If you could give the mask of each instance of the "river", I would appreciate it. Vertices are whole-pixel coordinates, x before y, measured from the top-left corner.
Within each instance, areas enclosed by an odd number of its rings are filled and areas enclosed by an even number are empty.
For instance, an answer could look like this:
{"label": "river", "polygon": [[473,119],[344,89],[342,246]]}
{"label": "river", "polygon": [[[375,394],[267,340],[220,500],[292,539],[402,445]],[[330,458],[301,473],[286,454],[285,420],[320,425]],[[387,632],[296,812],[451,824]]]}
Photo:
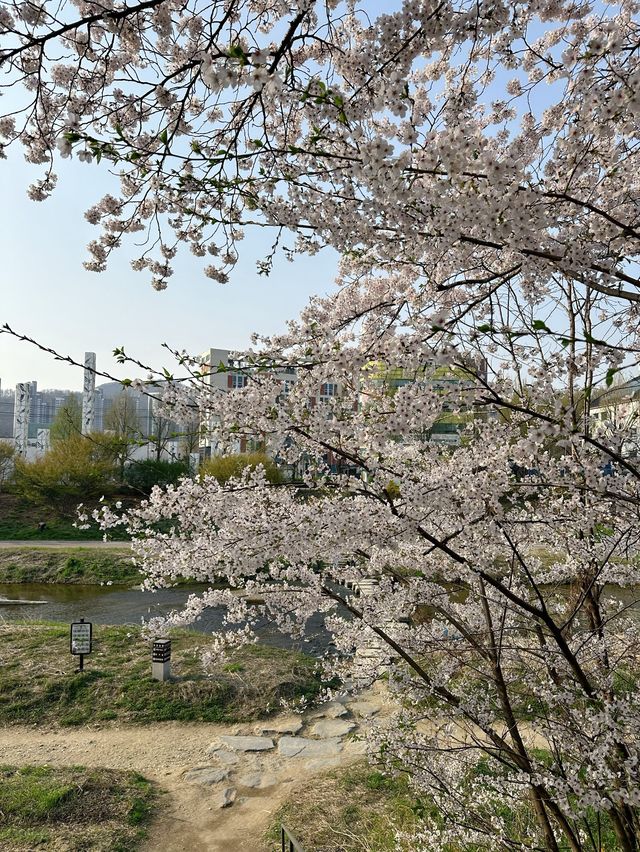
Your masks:
{"label": "river", "polygon": [[[0,621],[42,619],[69,623],[83,618],[98,625],[103,624],[139,625],[153,617],[168,615],[171,611],[182,607],[190,594],[204,592],[208,586],[201,584],[185,586],[151,592],[117,586],[39,584],[35,583],[0,584],[0,598],[47,601],[43,604],[0,606]],[[259,621],[256,631],[262,644],[293,649],[320,656],[328,646],[331,638],[323,626],[323,617],[318,615],[310,618],[304,640],[294,639],[281,633],[265,617]],[[206,608],[200,620],[192,625],[192,629],[206,633],[218,632],[222,627],[224,607]]]}

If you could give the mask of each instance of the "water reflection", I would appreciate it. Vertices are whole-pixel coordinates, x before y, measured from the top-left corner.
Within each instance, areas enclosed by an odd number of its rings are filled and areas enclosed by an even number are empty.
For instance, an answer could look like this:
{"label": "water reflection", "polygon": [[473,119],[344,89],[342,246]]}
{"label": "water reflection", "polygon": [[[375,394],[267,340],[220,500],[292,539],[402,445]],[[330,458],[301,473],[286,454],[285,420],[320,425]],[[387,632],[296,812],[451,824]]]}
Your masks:
{"label": "water reflection", "polygon": [[[44,605],[0,605],[0,620],[44,619],[69,623],[82,617],[96,624],[139,625],[153,617],[168,615],[172,611],[182,607],[190,594],[206,591],[206,584],[196,584],[152,592],[120,587],[24,583],[20,584],[0,584],[0,597],[14,599],[46,601]],[[257,630],[261,643],[273,646],[291,648],[320,656],[330,642],[330,636],[324,628],[322,615],[312,616],[307,626],[304,640],[295,639],[281,634],[267,618],[260,619]],[[216,632],[222,628],[224,607],[206,608],[200,620],[192,625],[193,629],[206,633]]]}

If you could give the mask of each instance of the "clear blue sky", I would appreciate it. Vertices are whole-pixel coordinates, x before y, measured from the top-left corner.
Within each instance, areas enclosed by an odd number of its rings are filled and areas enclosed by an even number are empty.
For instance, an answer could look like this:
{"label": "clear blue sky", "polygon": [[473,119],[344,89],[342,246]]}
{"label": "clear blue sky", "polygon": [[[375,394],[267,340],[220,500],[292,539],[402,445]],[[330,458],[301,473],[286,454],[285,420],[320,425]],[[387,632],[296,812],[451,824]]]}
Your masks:
{"label": "clear blue sky", "polygon": [[[312,258],[299,257],[291,264],[280,255],[269,279],[257,275],[255,260],[268,254],[275,232],[247,230],[246,238],[239,246],[241,259],[228,285],[220,285],[204,277],[201,269],[208,261],[192,257],[187,246],[175,260],[176,271],[164,293],[154,292],[144,274],[134,273],[128,264],[135,250],[119,249],[104,274],[87,273],[82,266],[88,241],[97,237],[100,230],[84,221],[84,211],[107,192],[118,194],[118,183],[103,166],[82,164],[76,160],[58,161],[59,185],[52,198],[42,203],[29,202],[25,189],[43,170],[25,163],[18,146],[0,164],[0,180],[4,203],[0,207],[0,325],[5,323],[56,350],[82,361],[84,350],[97,352],[98,367],[121,377],[133,377],[132,370],[115,365],[111,353],[117,345],[152,366],[174,368],[168,355],[161,347],[161,342],[196,354],[212,346],[231,349],[247,347],[251,332],[271,333],[283,330],[286,320],[296,316],[312,294],[331,291],[338,257],[327,250]],[[82,388],[81,371],[60,363],[31,346],[0,333],[0,379],[5,389],[20,381],[38,380],[40,387]],[[536,109],[546,107],[557,93],[554,85],[535,92]],[[372,17],[397,5],[389,0],[368,0],[367,10]],[[505,79],[499,78],[485,94],[486,100],[502,96]],[[546,28],[538,22],[532,27],[534,36]]]}
{"label": "clear blue sky", "polygon": [[[332,286],[338,256],[327,251],[312,258],[302,257],[291,263],[280,257],[269,279],[257,275],[255,260],[267,254],[274,232],[249,232],[240,246],[241,259],[229,284],[221,285],[204,277],[202,260],[192,256],[187,246],[176,260],[176,270],[165,292],[154,292],[144,274],[133,272],[128,263],[136,252],[123,248],[115,255],[106,273],[87,273],[82,266],[88,240],[98,237],[99,229],[86,223],[83,212],[107,191],[117,193],[117,181],[102,167],[71,161],[60,162],[58,189],[47,202],[31,202],[26,195],[27,186],[41,174],[40,168],[26,164],[18,146],[0,164],[3,203],[0,207],[1,248],[0,277],[0,325],[6,323],[52,348],[81,361],[85,351],[96,351],[99,367],[122,377],[135,376],[132,369],[119,367],[110,355],[115,347],[124,345],[128,352],[146,363],[172,368],[170,356],[161,349],[161,342],[196,354],[212,346],[231,349],[247,347],[252,330],[267,333],[283,330],[286,320],[296,316],[311,294],[328,292]],[[64,365],[30,345],[0,334],[0,379],[4,390],[19,381],[37,380],[40,387],[82,388],[81,370]]]}

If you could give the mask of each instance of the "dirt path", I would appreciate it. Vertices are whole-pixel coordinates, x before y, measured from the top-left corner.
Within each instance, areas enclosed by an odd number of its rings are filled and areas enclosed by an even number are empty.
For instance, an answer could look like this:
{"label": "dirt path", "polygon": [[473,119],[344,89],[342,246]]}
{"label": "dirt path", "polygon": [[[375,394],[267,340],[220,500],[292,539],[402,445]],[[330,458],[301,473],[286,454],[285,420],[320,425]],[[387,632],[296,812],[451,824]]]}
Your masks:
{"label": "dirt path", "polygon": [[127,551],[130,549],[130,543],[126,541],[81,540],[80,540],[0,540],[0,549],[19,549],[23,548],[28,549],[40,548],[61,549],[75,549],[79,548],[96,549],[116,549]]}
{"label": "dirt path", "polygon": [[[290,717],[271,720],[286,730],[262,734],[273,741],[274,747],[264,751],[241,751],[218,739],[224,736],[260,734],[261,725],[224,726],[209,724],[160,723],[141,727],[107,727],[99,729],[42,729],[34,726],[0,728],[0,751],[3,763],[97,766],[137,771],[157,783],[163,792],[144,852],[266,852],[263,836],[273,814],[285,799],[294,794],[297,783],[327,769],[352,762],[362,755],[368,720],[356,708],[367,706],[367,717],[384,709],[384,698],[368,695],[369,704],[347,704],[341,719],[334,718],[331,709],[318,718],[318,711],[304,718]],[[184,775],[201,767],[205,773],[222,769],[229,776],[221,782],[203,783]],[[315,726],[319,721],[328,727],[351,727],[350,737],[321,735]],[[295,749],[303,736],[307,751],[294,756],[286,754],[283,748],[287,743]],[[224,790],[234,790],[235,800],[229,808],[220,806]],[[294,738],[287,725],[300,728]],[[288,740],[277,746],[283,736]]]}

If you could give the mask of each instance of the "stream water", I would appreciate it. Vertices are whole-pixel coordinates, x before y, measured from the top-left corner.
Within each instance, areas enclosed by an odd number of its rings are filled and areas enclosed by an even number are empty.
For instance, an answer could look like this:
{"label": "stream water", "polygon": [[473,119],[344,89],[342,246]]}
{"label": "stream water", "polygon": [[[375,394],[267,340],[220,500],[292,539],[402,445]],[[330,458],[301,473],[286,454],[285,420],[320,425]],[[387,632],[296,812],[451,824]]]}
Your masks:
{"label": "stream water", "polygon": [[[139,625],[153,617],[168,615],[171,611],[182,608],[190,594],[202,592],[208,587],[202,583],[151,592],[117,586],[39,584],[35,583],[0,584],[0,598],[47,601],[43,604],[23,605],[0,605],[0,622],[17,620],[42,619],[69,623],[83,618],[98,625],[105,624]],[[324,628],[323,616],[315,615],[308,621],[304,639],[295,639],[283,634],[266,618],[259,620],[256,632],[261,643],[273,646],[301,650],[320,657],[331,644],[331,636]],[[624,589],[609,587],[610,594],[626,606],[626,614],[640,621],[640,588]],[[214,633],[223,627],[224,607],[206,608],[199,621],[192,624],[192,629],[206,633]],[[425,617],[430,617],[429,608],[425,608]]]}
{"label": "stream water", "polygon": [[[28,605],[0,605],[0,621],[42,619],[69,623],[83,618],[96,624],[138,625],[152,617],[168,615],[171,611],[182,607],[190,594],[203,592],[207,587],[200,584],[150,592],[115,586],[95,586],[40,584],[34,583],[0,584],[0,598],[42,601],[47,603]],[[261,643],[279,647],[291,648],[319,656],[328,646],[331,638],[324,628],[322,616],[314,616],[308,623],[304,641],[283,635],[265,617],[259,621],[257,631]],[[224,607],[206,609],[199,620],[191,628],[208,634],[222,629]]]}

